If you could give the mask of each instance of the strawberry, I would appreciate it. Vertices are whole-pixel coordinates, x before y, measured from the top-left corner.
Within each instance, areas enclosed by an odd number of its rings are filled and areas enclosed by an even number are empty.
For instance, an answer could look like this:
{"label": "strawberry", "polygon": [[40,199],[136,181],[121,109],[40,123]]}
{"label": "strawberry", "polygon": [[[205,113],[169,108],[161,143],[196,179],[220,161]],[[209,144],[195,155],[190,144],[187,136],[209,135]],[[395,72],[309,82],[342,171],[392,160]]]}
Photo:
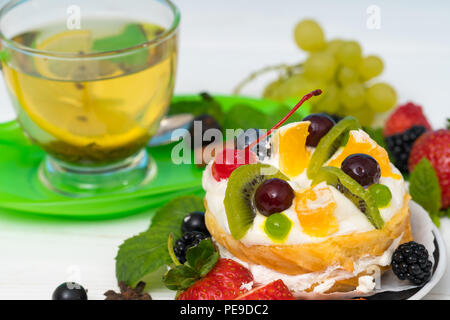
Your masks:
{"label": "strawberry", "polygon": [[411,102],[405,104],[398,107],[390,116],[387,121],[383,132],[385,137],[397,134],[402,133],[410,128],[415,125],[418,126],[424,126],[427,130],[431,130],[431,126],[426,118],[423,113],[421,106],[415,104]]}
{"label": "strawberry", "polygon": [[196,282],[189,288],[179,294],[177,300],[230,300],[234,299],[248,291],[243,285],[253,281],[253,277],[249,270],[244,267],[240,264],[230,259],[221,258],[210,272],[204,277]]}
{"label": "strawberry", "polygon": [[411,150],[409,160],[409,166],[410,172],[423,157],[427,158],[430,162],[435,170],[438,177],[442,195],[441,201],[442,203],[442,208],[445,209],[450,206],[450,130],[446,129],[442,129],[435,131],[426,133],[416,140]]}
{"label": "strawberry", "polygon": [[263,286],[258,287],[244,294],[237,298],[237,300],[295,300],[292,294],[288,288],[282,280],[277,280]]}

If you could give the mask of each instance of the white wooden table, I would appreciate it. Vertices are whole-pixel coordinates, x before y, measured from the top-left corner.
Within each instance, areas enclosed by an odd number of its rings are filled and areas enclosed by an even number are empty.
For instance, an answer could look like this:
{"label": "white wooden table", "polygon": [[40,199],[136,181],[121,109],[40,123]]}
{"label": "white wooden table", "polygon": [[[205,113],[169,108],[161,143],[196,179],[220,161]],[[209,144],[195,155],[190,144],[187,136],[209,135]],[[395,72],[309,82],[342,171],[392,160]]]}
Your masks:
{"label": "white wooden table", "polygon": [[[444,116],[449,116],[450,96],[448,85],[450,66],[450,43],[448,39],[450,21],[446,15],[450,8],[450,2],[436,1],[430,3],[406,1],[389,2],[385,1],[302,1],[295,0],[223,1],[199,0],[193,1],[177,0],[182,15],[179,68],[176,93],[193,93],[205,90],[215,93],[230,93],[234,85],[250,72],[266,65],[299,61],[305,57],[295,46],[292,40],[292,31],[296,21],[304,17],[315,17],[321,22],[330,37],[354,38],[361,42],[365,53],[381,54],[387,67],[382,77],[397,87],[400,102],[411,100],[423,105],[434,127],[443,126]],[[116,286],[114,260],[119,244],[125,239],[147,228],[150,216],[146,212],[130,217],[116,220],[88,222],[14,216],[0,212],[0,299],[49,299],[55,287],[65,281],[78,281],[88,288],[90,299],[103,299],[102,293]],[[367,6],[376,2],[380,2],[381,18],[381,28],[374,30],[366,28]],[[434,299],[450,299],[450,272],[447,272],[439,284],[427,297]],[[14,118],[3,84],[0,82],[0,122]],[[450,220],[443,218],[441,231],[450,248]],[[262,86],[255,86],[248,89],[245,93],[258,95]]]}

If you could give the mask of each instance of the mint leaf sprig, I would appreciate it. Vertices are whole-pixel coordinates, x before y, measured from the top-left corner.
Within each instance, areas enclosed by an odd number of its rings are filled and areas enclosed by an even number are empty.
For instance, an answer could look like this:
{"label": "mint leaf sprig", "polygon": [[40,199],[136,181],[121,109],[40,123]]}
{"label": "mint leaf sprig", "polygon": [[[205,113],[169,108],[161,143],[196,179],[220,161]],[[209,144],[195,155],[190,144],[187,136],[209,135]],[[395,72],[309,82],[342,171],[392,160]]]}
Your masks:
{"label": "mint leaf sprig", "polygon": [[126,240],[120,245],[118,253],[116,257],[116,275],[118,282],[124,282],[131,287],[135,287],[140,281],[161,268],[162,266],[171,264],[172,260],[167,249],[167,240],[171,232],[175,238],[181,237],[181,225],[185,216],[191,212],[205,210],[202,199],[195,196],[183,196],[174,199],[162,207],[156,212],[149,229],[133,237]]}
{"label": "mint leaf sprig", "polygon": [[441,205],[441,190],[436,172],[428,159],[423,158],[414,168],[410,175],[410,184],[409,189],[412,199],[423,207],[429,214],[433,222],[439,227],[440,225],[440,216],[442,215],[440,211]]}
{"label": "mint leaf sprig", "polygon": [[[188,249],[186,255],[186,262],[182,265],[175,263],[175,267],[169,270],[163,277],[163,281],[168,289],[179,291],[184,290],[192,286],[196,282],[206,275],[216,264],[219,258],[219,254],[216,250],[210,238],[208,238],[199,242],[197,246]],[[171,250],[170,243],[169,245],[169,251]],[[168,242],[171,242],[170,237]]]}
{"label": "mint leaf sprig", "polygon": [[190,100],[192,99],[182,100],[178,101],[171,104],[168,113],[169,115],[182,114],[186,113],[191,114],[195,117],[202,115],[207,114],[211,116],[222,125],[223,125],[224,112],[222,110],[221,104],[211,96],[207,92],[199,94],[199,100]]}

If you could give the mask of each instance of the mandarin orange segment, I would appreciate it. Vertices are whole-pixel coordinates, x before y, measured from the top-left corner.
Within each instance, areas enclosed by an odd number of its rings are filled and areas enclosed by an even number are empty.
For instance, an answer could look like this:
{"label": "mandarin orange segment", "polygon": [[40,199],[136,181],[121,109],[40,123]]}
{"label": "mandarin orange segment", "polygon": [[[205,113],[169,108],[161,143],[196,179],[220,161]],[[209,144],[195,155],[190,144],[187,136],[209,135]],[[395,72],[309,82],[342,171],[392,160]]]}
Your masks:
{"label": "mandarin orange segment", "polygon": [[300,122],[286,128],[278,130],[279,165],[280,171],[289,177],[294,177],[302,173],[306,168],[309,162],[310,154],[306,147],[306,139],[309,133],[308,130],[309,122]]}
{"label": "mandarin orange segment", "polygon": [[339,225],[334,214],[336,207],[336,203],[330,189],[324,182],[320,184],[308,189],[302,193],[297,193],[295,201],[295,210],[301,226],[303,230],[303,232],[313,237],[323,237],[328,236],[338,231]]}
{"label": "mandarin orange segment", "polygon": [[396,179],[400,179],[402,175],[396,174],[392,171],[388,154],[385,149],[378,145],[375,141],[370,138],[368,134],[361,130],[356,131],[354,130],[350,132],[349,139],[347,143],[340,154],[335,158],[330,160],[327,166],[340,167],[342,163],[348,156],[352,154],[359,153],[367,154],[373,157],[378,163],[380,167],[382,177],[390,177]]}

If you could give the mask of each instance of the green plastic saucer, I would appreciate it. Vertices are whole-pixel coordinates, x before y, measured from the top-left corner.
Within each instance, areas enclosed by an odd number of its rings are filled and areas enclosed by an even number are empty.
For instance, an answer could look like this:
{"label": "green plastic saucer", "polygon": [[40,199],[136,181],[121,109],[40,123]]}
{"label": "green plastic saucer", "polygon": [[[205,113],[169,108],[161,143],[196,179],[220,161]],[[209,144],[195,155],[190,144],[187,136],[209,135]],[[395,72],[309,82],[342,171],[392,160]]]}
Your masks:
{"label": "green plastic saucer", "polygon": [[[156,162],[158,172],[156,178],[143,187],[132,192],[127,192],[84,198],[69,198],[53,192],[44,187],[38,179],[37,170],[44,156],[44,152],[37,146],[31,144],[22,132],[16,120],[6,123],[0,124],[0,208],[16,212],[52,216],[88,219],[110,218],[124,216],[157,206],[177,196],[190,193],[202,195],[201,181],[202,171],[193,165],[177,165],[173,164],[170,157],[173,144],[149,148],[149,152]],[[280,104],[275,102],[266,100],[234,96],[215,96],[225,110],[238,103],[244,103],[265,112],[270,112]],[[173,97],[175,102],[181,99],[200,99],[197,95]]]}

